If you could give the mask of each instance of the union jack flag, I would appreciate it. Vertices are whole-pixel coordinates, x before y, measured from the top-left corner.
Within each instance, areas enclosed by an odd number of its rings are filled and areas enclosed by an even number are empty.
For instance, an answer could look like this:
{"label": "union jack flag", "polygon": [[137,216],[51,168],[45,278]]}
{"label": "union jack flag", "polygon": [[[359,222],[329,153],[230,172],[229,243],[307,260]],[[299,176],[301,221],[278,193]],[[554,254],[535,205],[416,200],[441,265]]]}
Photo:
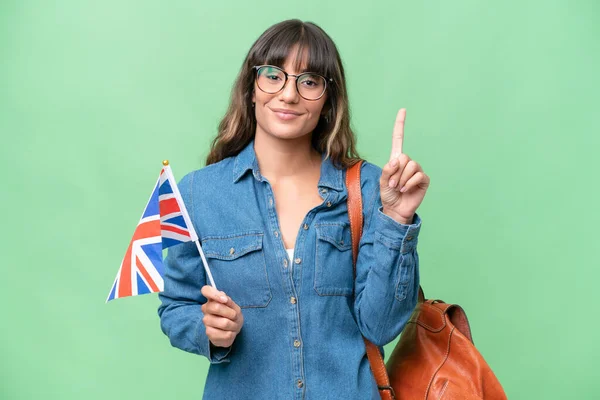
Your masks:
{"label": "union jack flag", "polygon": [[166,160],[157,182],[134,233],[106,302],[118,298],[164,291],[162,250],[181,243],[198,240],[169,165]]}

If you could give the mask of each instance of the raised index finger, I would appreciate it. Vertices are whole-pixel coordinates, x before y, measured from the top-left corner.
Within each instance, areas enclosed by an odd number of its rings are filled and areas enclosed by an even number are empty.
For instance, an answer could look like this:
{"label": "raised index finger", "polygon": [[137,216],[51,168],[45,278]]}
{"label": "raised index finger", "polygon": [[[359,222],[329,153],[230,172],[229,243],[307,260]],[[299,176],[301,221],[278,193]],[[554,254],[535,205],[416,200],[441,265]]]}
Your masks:
{"label": "raised index finger", "polygon": [[402,108],[398,112],[395,123],[393,132],[392,145],[392,150],[390,159],[399,157],[399,155],[403,153],[404,128],[406,116],[406,109]]}

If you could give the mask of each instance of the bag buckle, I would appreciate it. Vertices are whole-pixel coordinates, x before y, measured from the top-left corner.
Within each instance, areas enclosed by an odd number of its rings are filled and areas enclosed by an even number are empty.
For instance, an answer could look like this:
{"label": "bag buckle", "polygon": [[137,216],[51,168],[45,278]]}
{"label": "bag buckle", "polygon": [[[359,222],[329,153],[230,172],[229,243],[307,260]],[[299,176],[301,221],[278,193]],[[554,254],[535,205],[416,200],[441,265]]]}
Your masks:
{"label": "bag buckle", "polygon": [[392,399],[394,400],[396,399],[395,394],[393,387],[389,386],[382,386],[378,385],[378,389],[381,390],[388,390],[390,393]]}

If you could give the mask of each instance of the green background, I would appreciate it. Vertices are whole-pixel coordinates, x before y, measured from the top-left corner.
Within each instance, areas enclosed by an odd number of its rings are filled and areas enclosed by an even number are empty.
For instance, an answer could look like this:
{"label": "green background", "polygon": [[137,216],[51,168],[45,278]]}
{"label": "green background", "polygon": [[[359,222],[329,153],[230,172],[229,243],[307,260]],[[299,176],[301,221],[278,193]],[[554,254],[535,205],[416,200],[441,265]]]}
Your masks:
{"label": "green background", "polygon": [[[389,156],[393,123],[399,107],[407,108],[405,152],[422,164],[432,184],[419,211],[424,220],[419,247],[421,275],[426,296],[460,304],[467,311],[476,344],[512,399],[595,399],[600,389],[597,358],[600,354],[595,295],[600,277],[598,255],[599,197],[598,178],[600,59],[600,4],[596,1],[432,1],[348,2],[343,0],[290,2],[252,1],[5,1],[0,1],[0,123],[3,179],[1,193],[2,218],[0,399],[126,399],[201,398],[208,360],[171,347],[159,326],[156,294],[104,303],[122,258],[164,160],[170,159],[177,179],[201,165],[228,102],[231,85],[251,44],[267,27],[288,17],[314,21],[324,28],[338,45],[347,73],[353,124],[362,157],[382,166]],[[388,356],[395,342],[386,347]]]}

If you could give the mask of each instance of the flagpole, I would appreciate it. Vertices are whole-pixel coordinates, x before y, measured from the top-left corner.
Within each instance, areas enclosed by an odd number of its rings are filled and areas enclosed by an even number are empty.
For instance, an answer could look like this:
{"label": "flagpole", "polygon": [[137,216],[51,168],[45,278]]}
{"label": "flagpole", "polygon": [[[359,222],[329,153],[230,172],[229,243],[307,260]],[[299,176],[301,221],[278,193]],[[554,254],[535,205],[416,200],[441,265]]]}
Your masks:
{"label": "flagpole", "polygon": [[168,175],[168,179],[173,182],[172,189],[174,191],[175,197],[178,203],[180,202],[180,208],[182,212],[182,215],[190,232],[192,240],[195,243],[201,257],[204,268],[210,284],[215,290],[218,290],[215,283],[201,246],[199,242],[199,239],[188,213],[171,170],[168,160],[164,160],[163,165],[165,170]]}
{"label": "flagpole", "polygon": [[212,287],[216,290],[218,290],[214,282],[211,272],[209,268],[202,249],[199,243],[198,239],[194,241],[196,245],[200,254],[204,267],[206,273],[208,277],[210,283]]}

